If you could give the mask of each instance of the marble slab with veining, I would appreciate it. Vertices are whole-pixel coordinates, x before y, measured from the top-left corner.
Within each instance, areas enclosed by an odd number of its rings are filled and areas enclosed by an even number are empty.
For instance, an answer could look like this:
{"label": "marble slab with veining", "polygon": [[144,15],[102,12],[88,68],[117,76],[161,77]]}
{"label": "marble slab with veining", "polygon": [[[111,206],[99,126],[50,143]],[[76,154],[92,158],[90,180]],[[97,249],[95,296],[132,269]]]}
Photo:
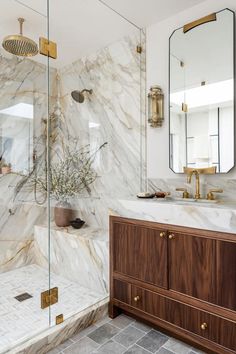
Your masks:
{"label": "marble slab with veining", "polygon": [[190,227],[195,228],[232,233],[236,233],[236,203],[228,201],[228,202],[197,204],[198,203],[171,201],[154,199],[148,200],[132,199],[130,200],[124,199],[119,201],[119,208],[111,211],[111,214],[131,218],[142,220],[153,221],[166,224]]}

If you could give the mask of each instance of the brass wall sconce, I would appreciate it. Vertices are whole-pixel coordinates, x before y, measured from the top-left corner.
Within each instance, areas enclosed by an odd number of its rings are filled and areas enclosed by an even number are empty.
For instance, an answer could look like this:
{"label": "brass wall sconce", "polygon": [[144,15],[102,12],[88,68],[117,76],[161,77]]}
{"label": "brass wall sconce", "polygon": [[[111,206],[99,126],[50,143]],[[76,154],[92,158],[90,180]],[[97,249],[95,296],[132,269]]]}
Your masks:
{"label": "brass wall sconce", "polygon": [[151,127],[161,127],[163,123],[164,119],[164,95],[161,88],[158,86],[152,86],[148,95],[148,124],[149,122]]}

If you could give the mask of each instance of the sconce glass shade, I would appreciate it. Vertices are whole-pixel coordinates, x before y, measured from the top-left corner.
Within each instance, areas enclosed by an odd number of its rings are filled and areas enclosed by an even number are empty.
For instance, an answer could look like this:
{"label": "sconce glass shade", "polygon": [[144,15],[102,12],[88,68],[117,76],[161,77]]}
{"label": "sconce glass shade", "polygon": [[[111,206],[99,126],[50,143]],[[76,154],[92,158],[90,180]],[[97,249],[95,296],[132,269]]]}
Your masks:
{"label": "sconce glass shade", "polygon": [[161,127],[163,123],[164,117],[164,95],[160,87],[158,86],[152,86],[148,95],[148,123],[149,121],[151,127]]}

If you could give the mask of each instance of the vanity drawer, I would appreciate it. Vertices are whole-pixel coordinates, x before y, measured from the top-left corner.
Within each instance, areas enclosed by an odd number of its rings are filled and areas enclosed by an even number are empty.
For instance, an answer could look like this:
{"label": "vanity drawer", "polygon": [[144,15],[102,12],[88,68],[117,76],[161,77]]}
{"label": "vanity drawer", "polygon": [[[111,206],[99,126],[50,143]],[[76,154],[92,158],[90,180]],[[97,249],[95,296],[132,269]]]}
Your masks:
{"label": "vanity drawer", "polygon": [[144,289],[135,286],[131,286],[131,305],[134,307],[151,315],[157,317],[185,330],[205,338],[232,350],[236,351],[236,323],[219,317],[186,305]]}

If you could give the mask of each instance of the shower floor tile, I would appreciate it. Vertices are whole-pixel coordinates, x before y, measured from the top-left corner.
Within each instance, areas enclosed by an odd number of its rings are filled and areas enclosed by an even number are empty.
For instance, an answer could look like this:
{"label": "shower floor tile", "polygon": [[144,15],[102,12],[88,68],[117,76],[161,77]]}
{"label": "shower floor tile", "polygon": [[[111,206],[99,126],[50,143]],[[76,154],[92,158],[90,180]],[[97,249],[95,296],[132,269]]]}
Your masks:
{"label": "shower floor tile", "polygon": [[[55,317],[60,314],[63,314],[65,319],[85,309],[106,297],[106,295],[97,293],[81,286],[80,285],[55,274],[51,273],[50,288],[58,286],[59,292],[59,301],[49,309],[41,309],[41,293],[49,288],[49,271],[36,265],[30,265],[12,271],[0,274],[0,353],[3,353],[10,348],[30,338],[46,329],[51,325],[55,325]],[[32,296],[23,301],[19,301],[14,297],[27,293]]]}

